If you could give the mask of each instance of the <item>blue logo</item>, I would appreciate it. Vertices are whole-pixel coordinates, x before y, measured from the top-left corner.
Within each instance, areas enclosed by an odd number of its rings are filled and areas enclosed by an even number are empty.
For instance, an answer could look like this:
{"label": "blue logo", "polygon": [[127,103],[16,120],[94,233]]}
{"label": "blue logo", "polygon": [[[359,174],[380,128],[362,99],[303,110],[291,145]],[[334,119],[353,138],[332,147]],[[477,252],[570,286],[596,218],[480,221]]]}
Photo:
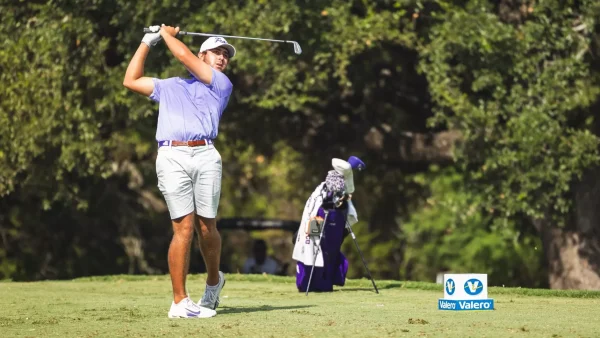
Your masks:
{"label": "blue logo", "polygon": [[494,299],[470,300],[454,300],[438,299],[438,309],[441,310],[465,311],[472,310],[494,310]]}
{"label": "blue logo", "polygon": [[483,290],[483,284],[480,280],[476,279],[469,279],[471,280],[466,281],[464,285],[464,289],[467,294],[473,296],[480,294]]}
{"label": "blue logo", "polygon": [[455,286],[455,282],[452,280],[454,279],[448,279],[446,282],[445,288],[448,295],[453,295],[455,291],[456,287]]}

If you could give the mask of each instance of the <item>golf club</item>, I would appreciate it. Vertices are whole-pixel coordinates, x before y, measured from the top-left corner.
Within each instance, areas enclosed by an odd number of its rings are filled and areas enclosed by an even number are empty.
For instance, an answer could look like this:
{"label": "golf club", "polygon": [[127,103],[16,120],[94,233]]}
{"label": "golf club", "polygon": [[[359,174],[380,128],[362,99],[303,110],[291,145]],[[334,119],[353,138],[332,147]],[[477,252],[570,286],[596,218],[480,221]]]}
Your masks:
{"label": "golf club", "polygon": [[[199,33],[183,31],[178,31],[178,35],[202,36],[210,37],[214,36],[216,37],[233,38],[253,40],[276,42],[291,43],[294,49],[294,52],[299,55],[303,52],[298,42],[289,40],[281,40],[269,39],[249,37],[237,36],[225,35],[206,33]],[[144,28],[144,33],[156,33],[148,27]]]}
{"label": "golf club", "polygon": [[379,294],[379,292],[377,287],[372,276],[365,260],[363,254],[358,245],[355,234],[354,233],[351,226],[346,221],[346,227],[349,231],[359,253],[361,257],[364,266],[370,279],[371,279],[373,285],[376,293]]}
{"label": "golf club", "polygon": [[317,250],[314,254],[313,259],[313,263],[312,265],[308,283],[305,296],[306,295],[307,297],[309,292],[312,278],[316,262],[316,259],[321,248],[321,242],[325,228],[326,223],[329,212],[330,211],[326,210],[324,212],[324,219],[320,231],[321,229],[319,236],[319,243],[317,246]]}

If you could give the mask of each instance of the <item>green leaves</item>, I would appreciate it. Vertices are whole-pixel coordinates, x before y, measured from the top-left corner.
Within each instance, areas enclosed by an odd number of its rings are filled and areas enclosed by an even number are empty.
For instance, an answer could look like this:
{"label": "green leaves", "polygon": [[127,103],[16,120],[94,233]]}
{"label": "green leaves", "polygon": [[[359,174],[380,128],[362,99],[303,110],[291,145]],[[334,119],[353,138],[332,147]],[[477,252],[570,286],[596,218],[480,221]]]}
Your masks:
{"label": "green leaves", "polygon": [[409,219],[403,222],[402,232],[398,239],[404,242],[404,259],[400,270],[401,278],[413,280],[434,280],[438,273],[448,271],[459,273],[467,273],[475,271],[489,274],[490,283],[500,285],[529,285],[540,287],[545,284],[544,271],[540,263],[542,259],[541,242],[539,238],[531,235],[531,227],[527,224],[503,217],[503,210],[483,209],[486,204],[486,196],[472,192],[463,175],[450,168],[443,170],[432,168],[430,172],[416,175],[415,182],[428,187],[430,191],[430,197],[412,213]]}
{"label": "green leaves", "polygon": [[435,21],[419,46],[421,72],[427,77],[429,90],[435,105],[430,127],[456,129],[465,137],[456,147],[454,168],[416,175],[416,181],[429,189],[428,199],[404,221],[400,240],[406,241],[405,260],[401,269],[407,278],[432,279],[440,271],[468,272],[476,271],[487,272],[494,283],[545,286],[539,235],[533,229],[531,222],[536,219],[550,219],[553,225],[572,226],[573,202],[573,187],[585,171],[599,164],[599,138],[592,130],[595,113],[592,106],[597,101],[600,87],[597,74],[589,60],[596,31],[588,30],[600,17],[595,2],[567,3],[557,1],[531,2],[530,7],[512,8],[513,13],[501,13],[488,1],[472,1],[464,2],[430,1],[442,8],[435,13]]}
{"label": "green leaves", "polygon": [[[549,210],[558,216],[569,212],[568,199],[569,184],[587,168],[599,162],[597,137],[587,131],[585,126],[572,124],[573,118],[597,100],[600,87],[587,62],[580,57],[580,51],[586,49],[591,41],[572,29],[573,18],[570,9],[560,7],[556,2],[550,1],[536,6],[535,10],[523,25],[512,26],[502,22],[496,15],[485,10],[474,12],[455,7],[446,13],[443,22],[432,30],[432,42],[422,49],[422,70],[429,80],[432,95],[437,105],[437,113],[432,122],[449,126],[465,132],[465,144],[457,153],[457,162],[467,175],[475,180],[471,186],[477,192],[486,194],[485,206],[504,210],[509,216],[520,212],[537,218]],[[584,12],[588,9],[582,6],[575,11]]]}
{"label": "green leaves", "polygon": [[[89,30],[82,28],[86,26],[85,20],[74,19],[59,10],[49,13],[43,8],[39,11],[24,12],[22,21],[15,21],[15,17],[9,15],[6,24],[11,27],[22,26],[18,35],[5,33],[15,38],[4,41],[0,55],[0,67],[4,70],[0,76],[0,81],[6,84],[2,93],[0,108],[3,122],[0,128],[0,142],[10,151],[0,164],[0,192],[3,196],[20,183],[15,180],[21,174],[27,179],[39,179],[26,175],[35,161],[46,159],[50,165],[43,170],[43,180],[53,180],[59,177],[63,171],[71,171],[82,160],[98,167],[102,155],[92,143],[97,137],[97,128],[90,108],[83,105],[86,78],[99,72],[101,59],[92,53],[102,52],[97,43],[92,44]],[[51,156],[58,149],[62,150],[56,163]]]}
{"label": "green leaves", "polygon": [[[218,144],[224,164],[221,216],[299,218],[305,199],[329,168],[331,157],[362,156],[370,170],[355,176],[361,222],[357,228],[365,242],[361,247],[376,258],[381,276],[398,277],[405,242],[409,244],[406,262],[417,266],[413,275],[425,278],[436,268],[452,264],[434,250],[452,257],[455,248],[466,248],[465,257],[476,260],[479,255],[505,268],[513,258],[535,273],[536,254],[527,247],[536,240],[525,232],[521,220],[549,213],[562,220],[569,213],[571,186],[584,170],[598,163],[598,138],[590,129],[596,124],[590,107],[598,98],[597,61],[590,56],[597,51],[599,7],[595,1],[543,1],[513,13],[518,20],[499,12],[495,2],[482,0],[460,1],[246,1],[228,0],[204,3],[174,0],[160,2],[90,1],[75,0],[1,7],[0,80],[0,227],[11,230],[7,245],[22,248],[21,257],[65,257],[64,275],[88,272],[76,262],[94,250],[108,261],[127,262],[116,237],[134,234],[163,244],[165,209],[155,183],[154,159],[157,104],[124,88],[121,83],[128,62],[140,42],[144,25],[166,23],[190,31],[299,41],[304,53],[296,56],[290,44],[231,39],[239,52],[227,71],[236,88],[220,125]],[[413,163],[404,156],[413,139],[406,135],[433,133],[449,129],[463,136],[456,148],[453,170],[428,172],[429,163]],[[146,62],[145,75],[155,77],[187,76],[183,68],[161,43],[153,48]],[[37,271],[42,259],[27,267],[1,266],[2,273],[41,279]],[[195,52],[204,39],[185,37],[184,42]],[[159,251],[148,254],[156,265],[164,264]],[[389,242],[399,223],[402,236]],[[54,238],[57,248],[42,246]],[[425,242],[423,258],[416,248]],[[110,266],[97,258],[97,266]],[[482,267],[479,260],[470,267]]]}

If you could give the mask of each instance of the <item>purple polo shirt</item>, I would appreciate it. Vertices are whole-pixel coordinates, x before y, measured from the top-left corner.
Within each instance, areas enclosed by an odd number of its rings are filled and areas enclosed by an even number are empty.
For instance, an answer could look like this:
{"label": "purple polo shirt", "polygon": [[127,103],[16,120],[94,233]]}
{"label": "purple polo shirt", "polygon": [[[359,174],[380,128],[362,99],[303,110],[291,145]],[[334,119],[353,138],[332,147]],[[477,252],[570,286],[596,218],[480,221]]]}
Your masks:
{"label": "purple polo shirt", "polygon": [[179,77],[163,79],[153,78],[154,90],[149,97],[159,104],[159,112],[156,136],[157,141],[167,140],[186,141],[205,139],[213,139],[217,137],[220,118],[228,103],[232,90],[232,84],[226,75],[213,69],[212,84],[207,85],[193,77],[186,79]]}

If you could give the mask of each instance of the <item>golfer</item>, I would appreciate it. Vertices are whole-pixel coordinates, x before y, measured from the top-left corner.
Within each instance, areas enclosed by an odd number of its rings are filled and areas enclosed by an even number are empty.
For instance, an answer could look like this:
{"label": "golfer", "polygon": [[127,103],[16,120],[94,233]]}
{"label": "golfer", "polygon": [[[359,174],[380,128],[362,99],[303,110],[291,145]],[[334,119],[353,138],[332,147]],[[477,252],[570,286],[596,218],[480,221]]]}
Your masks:
{"label": "golfer", "polygon": [[[232,93],[232,84],[224,72],[237,50],[222,37],[210,37],[201,46],[198,54],[194,55],[185,44],[176,38],[180,28],[162,25],[150,27],[155,33],[146,34],[128,66],[123,82],[124,86],[159,103],[159,110],[156,137],[158,152],[156,163],[158,186],[164,197],[172,220],[173,234],[168,253],[168,260],[173,292],[173,301],[168,314],[168,318],[205,318],[215,316],[220,293],[225,283],[224,274],[219,270],[221,250],[221,238],[216,226],[216,218],[221,189],[222,167],[221,157],[214,144],[218,133],[219,121]],[[159,79],[144,76],[144,63],[151,47],[155,45],[162,39],[175,58],[185,66],[191,77],[185,78],[178,77]],[[190,299],[186,291],[186,278],[189,266],[191,244],[195,226],[198,234],[201,251],[207,270],[206,291],[198,304]]]}

